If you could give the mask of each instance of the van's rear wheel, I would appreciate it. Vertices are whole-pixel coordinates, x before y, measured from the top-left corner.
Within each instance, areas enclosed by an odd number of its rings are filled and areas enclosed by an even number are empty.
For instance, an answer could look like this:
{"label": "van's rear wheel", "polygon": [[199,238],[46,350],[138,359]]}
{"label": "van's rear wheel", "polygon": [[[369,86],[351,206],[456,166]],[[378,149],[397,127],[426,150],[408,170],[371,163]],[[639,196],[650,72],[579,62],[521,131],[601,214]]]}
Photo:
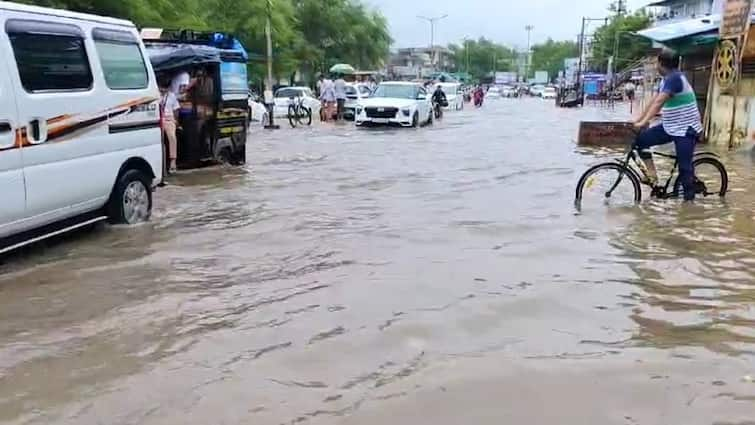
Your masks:
{"label": "van's rear wheel", "polygon": [[108,205],[108,214],[111,222],[117,224],[127,224],[131,225],[146,221],[150,219],[152,208],[152,193],[149,177],[139,170],[133,169],[127,171],[121,175],[116,184]]}

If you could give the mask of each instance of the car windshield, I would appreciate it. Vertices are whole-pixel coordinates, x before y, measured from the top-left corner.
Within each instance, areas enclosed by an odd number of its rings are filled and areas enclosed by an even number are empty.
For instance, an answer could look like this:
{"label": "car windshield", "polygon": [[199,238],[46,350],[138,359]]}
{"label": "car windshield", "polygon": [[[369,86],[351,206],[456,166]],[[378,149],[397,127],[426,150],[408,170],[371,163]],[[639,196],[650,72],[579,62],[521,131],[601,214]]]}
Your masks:
{"label": "car windshield", "polygon": [[397,98],[414,99],[416,98],[417,90],[416,86],[410,85],[388,84],[378,85],[372,97],[387,98]]}
{"label": "car windshield", "polygon": [[276,93],[275,97],[278,98],[286,98],[297,97],[302,96],[302,91],[301,89],[289,88],[280,88]]}

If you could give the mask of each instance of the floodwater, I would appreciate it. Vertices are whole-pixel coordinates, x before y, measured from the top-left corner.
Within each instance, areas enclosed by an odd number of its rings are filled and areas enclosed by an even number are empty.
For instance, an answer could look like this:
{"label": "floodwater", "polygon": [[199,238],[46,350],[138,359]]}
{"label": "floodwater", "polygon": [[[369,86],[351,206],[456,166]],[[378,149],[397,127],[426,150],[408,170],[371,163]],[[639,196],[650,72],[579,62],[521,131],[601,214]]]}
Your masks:
{"label": "floodwater", "polygon": [[574,143],[579,119],[627,116],[627,111],[558,110],[549,102],[513,99],[488,102],[483,109],[447,114],[443,122],[424,129],[357,130],[348,125],[254,133],[246,169],[216,168],[182,174],[157,193],[154,220],[137,228],[107,227],[12,256],[0,269],[0,424],[450,424],[626,424],[745,425],[755,421],[755,191],[752,156],[746,151],[725,154],[732,190],[726,201],[706,200],[686,209],[675,201],[650,201],[635,209],[598,209],[576,212],[572,203],[577,179],[587,166],[617,152],[578,149]]}

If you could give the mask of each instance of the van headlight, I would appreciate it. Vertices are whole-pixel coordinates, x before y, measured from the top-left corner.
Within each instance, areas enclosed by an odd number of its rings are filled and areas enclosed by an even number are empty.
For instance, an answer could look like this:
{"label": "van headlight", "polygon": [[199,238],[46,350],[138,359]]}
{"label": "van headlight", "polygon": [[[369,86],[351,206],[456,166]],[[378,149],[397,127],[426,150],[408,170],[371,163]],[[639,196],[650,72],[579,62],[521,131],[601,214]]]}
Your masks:
{"label": "van headlight", "polygon": [[404,114],[403,115],[407,117],[410,116],[411,112],[411,109],[407,108],[405,108],[400,111]]}

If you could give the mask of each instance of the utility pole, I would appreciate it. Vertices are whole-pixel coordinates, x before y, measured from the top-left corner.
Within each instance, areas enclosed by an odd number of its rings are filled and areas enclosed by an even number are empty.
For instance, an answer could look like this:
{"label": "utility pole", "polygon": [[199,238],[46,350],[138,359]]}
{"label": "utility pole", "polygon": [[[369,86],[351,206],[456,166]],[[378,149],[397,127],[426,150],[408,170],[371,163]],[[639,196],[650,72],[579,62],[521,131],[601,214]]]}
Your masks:
{"label": "utility pole", "polygon": [[434,68],[436,56],[436,52],[434,38],[435,23],[438,21],[448,17],[448,14],[445,14],[441,16],[431,17],[427,17],[419,15],[418,14],[417,18],[430,22],[430,43],[431,59],[431,63]]}
{"label": "utility pole", "polygon": [[273,89],[272,64],[272,28],[271,19],[273,3],[273,0],[267,0],[265,33],[267,46],[267,75],[265,87],[264,100],[268,107],[268,124],[264,127],[267,129],[277,129],[280,127],[274,124],[274,101],[272,87]]}
{"label": "utility pole", "polygon": [[534,28],[534,26],[529,24],[524,27],[527,32],[527,48],[525,60],[525,82],[529,76],[531,57],[531,32]]}
{"label": "utility pole", "polygon": [[583,62],[584,50],[584,45],[585,31],[586,19],[584,16],[582,19],[581,30],[579,38],[579,57],[577,73],[576,82],[579,87],[581,92],[584,93],[584,89],[581,81],[582,75]]}

